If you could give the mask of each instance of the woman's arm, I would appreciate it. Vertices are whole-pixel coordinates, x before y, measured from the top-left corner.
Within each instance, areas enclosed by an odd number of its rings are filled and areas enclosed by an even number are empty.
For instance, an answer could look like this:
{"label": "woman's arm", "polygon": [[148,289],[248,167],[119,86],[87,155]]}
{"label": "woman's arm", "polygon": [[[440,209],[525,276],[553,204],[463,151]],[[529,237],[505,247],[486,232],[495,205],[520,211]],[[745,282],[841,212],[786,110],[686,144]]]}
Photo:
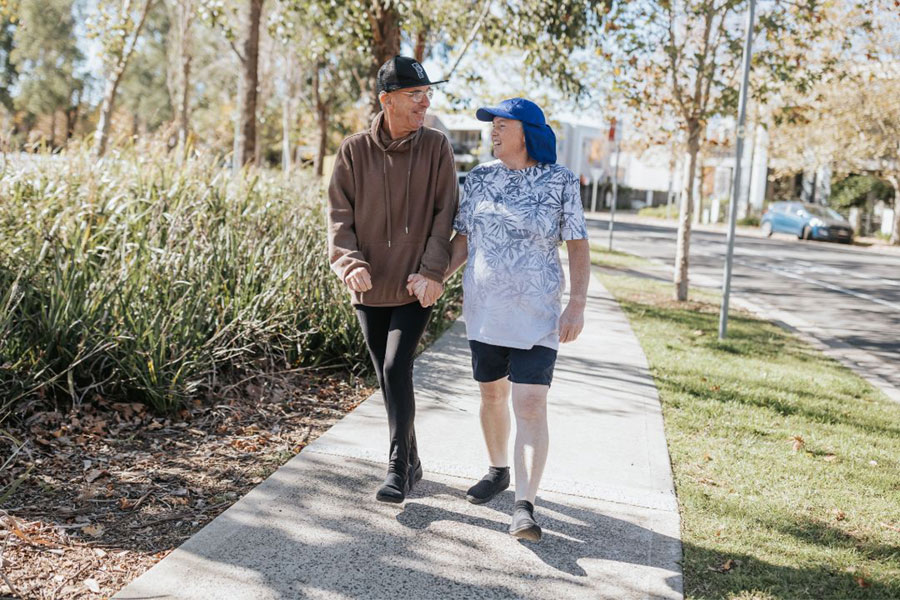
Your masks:
{"label": "woman's arm", "polygon": [[450,261],[448,269],[445,274],[443,280],[445,282],[455,273],[457,269],[467,261],[468,254],[467,241],[467,236],[457,232],[450,243]]}

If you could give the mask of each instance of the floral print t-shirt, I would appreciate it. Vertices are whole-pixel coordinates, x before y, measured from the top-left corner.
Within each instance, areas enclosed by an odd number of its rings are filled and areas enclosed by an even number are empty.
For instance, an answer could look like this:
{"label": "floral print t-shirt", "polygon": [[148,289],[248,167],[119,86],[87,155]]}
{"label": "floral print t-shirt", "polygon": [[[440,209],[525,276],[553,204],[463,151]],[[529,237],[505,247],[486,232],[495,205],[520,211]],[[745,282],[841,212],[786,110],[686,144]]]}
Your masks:
{"label": "floral print t-shirt", "polygon": [[577,181],[574,174],[563,166],[543,163],[520,170],[511,170],[498,160],[475,167],[467,176],[454,229],[467,236],[468,256],[463,282],[464,300],[463,309],[468,339],[499,346],[528,349],[536,345],[557,349],[559,345],[559,320],[565,280],[558,249],[562,241],[588,238]]}

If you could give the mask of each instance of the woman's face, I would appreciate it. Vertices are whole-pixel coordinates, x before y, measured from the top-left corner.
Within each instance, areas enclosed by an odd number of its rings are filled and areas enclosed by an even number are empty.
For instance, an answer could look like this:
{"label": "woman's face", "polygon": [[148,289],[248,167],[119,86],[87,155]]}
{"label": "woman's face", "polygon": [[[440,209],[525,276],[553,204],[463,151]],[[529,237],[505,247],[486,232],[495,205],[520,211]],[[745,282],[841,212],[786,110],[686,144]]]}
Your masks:
{"label": "woman's face", "polygon": [[501,117],[495,117],[492,122],[492,128],[491,137],[494,156],[502,161],[521,159],[527,159],[527,153],[523,128],[522,123],[517,120],[508,119]]}

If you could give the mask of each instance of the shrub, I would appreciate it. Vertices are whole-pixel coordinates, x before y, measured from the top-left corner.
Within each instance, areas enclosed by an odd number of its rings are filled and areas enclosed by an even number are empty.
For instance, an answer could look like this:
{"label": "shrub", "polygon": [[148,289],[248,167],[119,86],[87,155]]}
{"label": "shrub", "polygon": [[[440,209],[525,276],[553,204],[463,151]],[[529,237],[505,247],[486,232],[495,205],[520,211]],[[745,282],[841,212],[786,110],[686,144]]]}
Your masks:
{"label": "shrub", "polygon": [[[43,161],[0,174],[0,324],[0,419],[16,404],[36,397],[58,402],[87,402],[98,395],[111,399],[146,402],[159,411],[172,410],[185,400],[215,388],[216,383],[250,373],[283,370],[301,366],[336,367],[366,375],[369,361],[347,292],[330,270],[326,254],[326,226],[322,185],[306,172],[286,180],[277,172],[253,171],[234,177],[211,158],[195,157],[179,165],[163,152],[144,149],[93,162],[83,153]],[[432,328],[442,328],[456,288],[451,286],[435,312]]]}

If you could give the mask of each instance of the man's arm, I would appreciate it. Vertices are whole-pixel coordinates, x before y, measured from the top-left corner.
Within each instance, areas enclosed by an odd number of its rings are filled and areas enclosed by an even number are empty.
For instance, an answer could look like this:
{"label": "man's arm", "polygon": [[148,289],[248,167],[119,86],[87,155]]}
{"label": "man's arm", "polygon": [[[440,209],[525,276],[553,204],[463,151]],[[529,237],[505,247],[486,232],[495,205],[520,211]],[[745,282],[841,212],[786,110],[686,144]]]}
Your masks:
{"label": "man's arm", "polygon": [[573,341],[579,336],[584,326],[584,312],[590,275],[590,254],[589,243],[586,238],[566,241],[568,254],[570,281],[570,290],[569,301],[560,318],[560,342],[565,343]]}
{"label": "man's arm", "polygon": [[449,249],[454,220],[458,207],[459,186],[456,176],[455,164],[451,147],[448,140],[444,137],[439,158],[439,165],[437,170],[435,202],[432,226],[427,239],[425,249],[418,272],[422,276],[439,283],[448,265],[450,253]]}
{"label": "man's arm", "polygon": [[338,153],[328,191],[328,235],[329,257],[332,270],[354,291],[366,291],[371,288],[370,274],[370,266],[358,247],[355,230],[354,177],[348,147],[343,143]]}

